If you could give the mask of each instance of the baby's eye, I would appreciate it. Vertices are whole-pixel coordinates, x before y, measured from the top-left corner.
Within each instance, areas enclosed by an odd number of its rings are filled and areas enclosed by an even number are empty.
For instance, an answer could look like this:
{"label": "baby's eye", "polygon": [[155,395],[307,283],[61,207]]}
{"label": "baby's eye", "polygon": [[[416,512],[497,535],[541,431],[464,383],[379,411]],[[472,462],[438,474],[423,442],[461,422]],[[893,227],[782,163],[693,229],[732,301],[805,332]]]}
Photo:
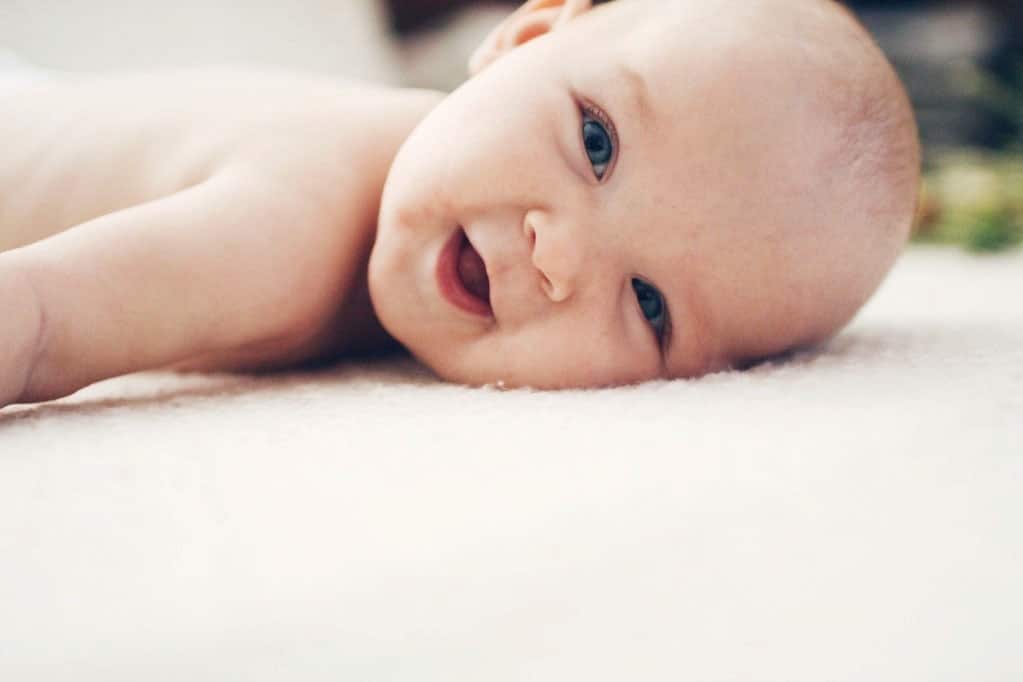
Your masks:
{"label": "baby's eye", "polygon": [[614,155],[614,147],[611,136],[603,124],[584,110],[583,117],[582,134],[585,149],[597,179],[602,180]]}
{"label": "baby's eye", "polygon": [[637,278],[633,278],[632,283],[642,314],[655,330],[658,340],[662,337],[665,325],[665,307],[662,295],[652,286]]}

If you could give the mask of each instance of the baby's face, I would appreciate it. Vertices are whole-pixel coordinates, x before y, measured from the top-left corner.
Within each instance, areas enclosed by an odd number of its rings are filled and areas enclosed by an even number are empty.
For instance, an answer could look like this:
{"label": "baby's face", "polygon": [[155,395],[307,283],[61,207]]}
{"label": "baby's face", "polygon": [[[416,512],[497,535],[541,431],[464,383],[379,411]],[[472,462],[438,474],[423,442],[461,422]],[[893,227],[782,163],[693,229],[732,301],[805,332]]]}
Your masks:
{"label": "baby's face", "polygon": [[[445,99],[411,135],[395,160],[383,194],[378,234],[370,264],[370,288],[376,310],[386,330],[441,376],[462,383],[544,387],[584,387],[631,383],[659,377],[688,377],[723,368],[738,359],[783,349],[793,322],[774,313],[795,295],[791,281],[776,273],[817,269],[812,238],[800,249],[776,248],[793,230],[811,232],[815,216],[828,209],[812,200],[817,156],[802,152],[815,141],[816,121],[778,92],[789,87],[790,72],[737,54],[726,58],[699,26],[665,26],[649,19],[644,2],[603,7],[509,51]],[[793,302],[794,315],[807,314]]]}

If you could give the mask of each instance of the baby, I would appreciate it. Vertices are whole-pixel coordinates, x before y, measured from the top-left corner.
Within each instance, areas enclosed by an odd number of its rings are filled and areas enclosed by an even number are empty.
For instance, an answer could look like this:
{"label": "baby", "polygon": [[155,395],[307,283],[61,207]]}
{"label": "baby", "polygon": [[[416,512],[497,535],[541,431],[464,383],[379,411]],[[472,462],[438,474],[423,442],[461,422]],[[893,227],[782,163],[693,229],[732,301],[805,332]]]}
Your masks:
{"label": "baby", "polygon": [[608,386],[665,377],[694,377],[825,340],[845,325],[881,282],[907,239],[915,209],[920,161],[915,124],[904,90],[881,52],[847,11],[829,0],[619,0],[592,8],[590,0],[530,0],[499,25],[470,59],[470,79],[452,94],[336,83],[325,78],[223,71],[51,81],[0,99],[0,404],[54,399],[106,377],[149,368],[260,370],[296,366],[403,346],[449,381],[545,388]]}

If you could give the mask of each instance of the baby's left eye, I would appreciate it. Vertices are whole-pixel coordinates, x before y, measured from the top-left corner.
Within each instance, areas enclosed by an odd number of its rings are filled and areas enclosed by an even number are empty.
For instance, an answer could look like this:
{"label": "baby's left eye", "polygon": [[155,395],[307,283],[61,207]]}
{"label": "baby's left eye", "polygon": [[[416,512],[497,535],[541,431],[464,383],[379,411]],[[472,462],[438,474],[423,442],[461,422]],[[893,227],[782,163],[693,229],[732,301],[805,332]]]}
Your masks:
{"label": "baby's left eye", "polygon": [[584,112],[583,117],[582,133],[585,150],[598,180],[602,180],[614,155],[614,148],[611,136],[601,122]]}
{"label": "baby's left eye", "polygon": [[661,338],[664,332],[666,317],[665,304],[662,296],[657,289],[640,279],[634,277],[631,282],[644,318],[650,323],[659,339]]}

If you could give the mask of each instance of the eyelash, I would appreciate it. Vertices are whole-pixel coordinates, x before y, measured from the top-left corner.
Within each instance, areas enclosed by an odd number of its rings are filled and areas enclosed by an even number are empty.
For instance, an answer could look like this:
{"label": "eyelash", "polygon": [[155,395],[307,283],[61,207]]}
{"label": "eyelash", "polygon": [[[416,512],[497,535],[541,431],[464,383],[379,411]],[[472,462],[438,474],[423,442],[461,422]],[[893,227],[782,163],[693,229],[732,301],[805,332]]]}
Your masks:
{"label": "eyelash", "polygon": [[[603,172],[596,177],[599,182],[603,182],[609,175],[616,163],[619,151],[619,142],[616,129],[610,118],[601,108],[589,101],[582,100],[580,104],[583,125],[589,119],[600,124],[608,135],[612,144],[611,156]],[[589,160],[586,152],[584,139],[584,155]]]}

